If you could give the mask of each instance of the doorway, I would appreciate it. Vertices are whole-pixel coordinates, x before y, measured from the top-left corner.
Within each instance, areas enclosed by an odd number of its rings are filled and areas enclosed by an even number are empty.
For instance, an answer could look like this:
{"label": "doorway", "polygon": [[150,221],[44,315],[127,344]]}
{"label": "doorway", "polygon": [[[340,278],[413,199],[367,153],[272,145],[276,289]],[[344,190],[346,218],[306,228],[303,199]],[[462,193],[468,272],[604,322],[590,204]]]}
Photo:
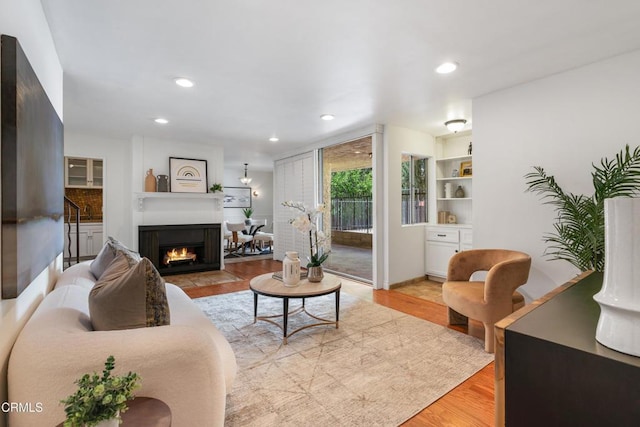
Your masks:
{"label": "doorway", "polygon": [[373,276],[373,242],[374,238],[373,213],[373,205],[372,136],[366,137],[321,149],[322,179],[322,199],[327,208],[323,218],[323,228],[329,238],[331,253],[324,265],[325,269],[372,284]]}

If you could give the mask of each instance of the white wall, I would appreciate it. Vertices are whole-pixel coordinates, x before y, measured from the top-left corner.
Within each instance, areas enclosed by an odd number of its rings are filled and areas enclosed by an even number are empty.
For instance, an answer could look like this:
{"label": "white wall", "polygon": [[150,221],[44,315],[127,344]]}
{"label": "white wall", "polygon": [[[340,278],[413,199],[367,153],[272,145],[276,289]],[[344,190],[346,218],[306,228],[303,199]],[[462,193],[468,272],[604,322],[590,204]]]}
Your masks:
{"label": "white wall", "polygon": [[[30,62],[59,116],[63,118],[63,107],[62,100],[63,86],[62,71],[48,26],[39,0],[0,0],[0,33],[16,37]],[[53,283],[62,267],[62,254],[53,263],[38,276],[18,298],[0,301],[0,403],[7,401],[7,367],[10,351],[17,335]],[[0,412],[0,427],[6,425],[4,414]]]}
{"label": "white wall", "polygon": [[[425,225],[401,225],[401,159],[402,153],[431,157],[435,154],[435,140],[431,135],[401,127],[386,125],[384,133],[385,191],[386,196],[384,216],[386,220],[385,242],[384,246],[386,265],[384,277],[384,288],[388,289],[389,285],[424,276],[425,270]],[[429,173],[432,180],[433,174]]]}
{"label": "white wall", "polygon": [[639,144],[630,125],[637,122],[640,112],[640,50],[478,98],[473,101],[474,206],[473,210],[474,247],[503,247],[528,252],[534,258],[529,283],[523,288],[528,297],[536,298],[573,277],[578,271],[565,261],[550,261],[542,256],[545,246],[542,240],[543,234],[553,230],[554,212],[550,206],[543,205],[536,194],[526,193],[524,174],[532,171],[532,166],[539,165],[555,177],[563,190],[577,193],[592,194],[591,164],[605,157],[612,158],[628,143],[632,148]]}
{"label": "white wall", "polygon": [[[207,168],[208,188],[215,182],[222,182],[223,176],[223,161],[224,151],[222,145],[195,143],[186,141],[164,140],[146,137],[136,136],[132,141],[131,174],[129,189],[129,193],[122,196],[133,199],[134,193],[143,192],[144,188],[144,181],[147,169],[152,169],[155,176],[159,174],[170,175],[169,166],[169,157],[175,157],[207,160]],[[137,225],[156,225],[202,223],[222,223],[222,206],[218,207],[214,199],[183,199],[169,200],[147,199],[144,203],[144,210],[138,210],[137,203],[133,207],[133,214],[129,213],[132,223],[131,230],[132,248],[137,248]]]}
{"label": "white wall", "polygon": [[132,145],[131,141],[114,139],[65,131],[64,155],[104,159],[103,170],[104,174],[103,197],[103,218],[104,240],[108,236],[112,236],[130,247],[133,243],[131,237],[133,233],[131,226],[132,199],[130,195],[131,191],[131,167]]}
{"label": "white wall", "polygon": [[[250,185],[252,193],[257,190],[258,196],[252,196],[252,207],[254,211],[252,218],[260,221],[267,220],[267,225],[260,230],[267,232],[273,232],[273,212],[274,208],[273,201],[273,171],[251,171],[249,166],[248,176],[253,179]],[[235,168],[226,167],[224,170],[224,178],[221,182],[224,187],[244,187],[238,178],[244,175],[244,168],[242,164]],[[224,208],[224,220],[231,222],[242,222],[245,218],[241,208]]]}

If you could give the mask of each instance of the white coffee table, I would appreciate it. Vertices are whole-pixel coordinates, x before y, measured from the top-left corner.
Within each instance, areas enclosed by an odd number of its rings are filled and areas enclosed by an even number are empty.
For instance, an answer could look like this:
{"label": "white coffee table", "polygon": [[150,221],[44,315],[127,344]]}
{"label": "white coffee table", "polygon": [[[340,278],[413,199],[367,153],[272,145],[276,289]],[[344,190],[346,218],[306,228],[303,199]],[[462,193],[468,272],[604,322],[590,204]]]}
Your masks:
{"label": "white coffee table", "polygon": [[[335,325],[336,329],[339,327],[339,308],[341,281],[338,277],[332,274],[325,273],[322,281],[314,283],[310,282],[306,279],[301,280],[299,285],[295,287],[288,287],[284,286],[283,282],[272,277],[272,273],[265,273],[250,280],[250,288],[254,294],[254,324],[259,320],[268,322],[277,326],[283,331],[283,344],[287,344],[288,337],[300,331],[311,327],[325,325]],[[321,318],[310,313],[306,310],[305,303],[305,299],[315,297],[331,294],[335,293],[335,303],[336,311],[335,320]],[[266,316],[258,316],[258,299],[259,295],[276,298],[281,298],[283,301],[283,310],[281,314]],[[318,320],[318,322],[302,326],[289,333],[287,329],[289,316],[302,312],[314,319]],[[289,299],[302,299],[302,306],[289,313]],[[272,319],[279,317],[283,318],[282,325]]]}

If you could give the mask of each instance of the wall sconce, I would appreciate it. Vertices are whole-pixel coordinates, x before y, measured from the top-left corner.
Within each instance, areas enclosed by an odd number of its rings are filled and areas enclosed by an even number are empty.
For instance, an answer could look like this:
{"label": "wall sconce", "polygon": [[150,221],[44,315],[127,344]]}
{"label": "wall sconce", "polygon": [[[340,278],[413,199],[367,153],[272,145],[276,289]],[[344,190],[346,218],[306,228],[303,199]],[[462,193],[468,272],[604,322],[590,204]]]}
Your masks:
{"label": "wall sconce", "polygon": [[258,191],[256,190],[253,191],[253,196],[256,197],[260,196],[259,195]]}
{"label": "wall sconce", "polygon": [[448,130],[454,133],[456,133],[464,128],[465,125],[467,121],[464,119],[456,119],[452,120],[449,120],[444,123]]}

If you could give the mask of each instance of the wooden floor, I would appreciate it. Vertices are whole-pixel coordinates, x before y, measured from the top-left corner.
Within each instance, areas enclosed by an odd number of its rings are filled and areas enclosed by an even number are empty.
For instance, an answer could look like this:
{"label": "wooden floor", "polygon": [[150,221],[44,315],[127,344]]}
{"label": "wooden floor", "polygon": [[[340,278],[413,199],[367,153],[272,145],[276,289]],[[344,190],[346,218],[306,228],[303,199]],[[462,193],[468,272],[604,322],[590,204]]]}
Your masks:
{"label": "wooden floor", "polygon": [[[478,427],[494,425],[494,363],[493,362],[402,425],[406,427],[429,426],[448,427],[460,427],[471,426]],[[409,295],[394,291],[372,290],[372,300],[376,303],[423,319],[440,325],[447,326],[447,311],[445,306]],[[225,264],[225,270],[243,279],[242,281],[209,286],[185,289],[186,293],[193,298],[221,294],[249,289],[249,280],[257,275],[281,269],[281,262],[272,260],[259,260],[232,264]],[[467,329],[459,326],[450,328],[466,334]]]}

